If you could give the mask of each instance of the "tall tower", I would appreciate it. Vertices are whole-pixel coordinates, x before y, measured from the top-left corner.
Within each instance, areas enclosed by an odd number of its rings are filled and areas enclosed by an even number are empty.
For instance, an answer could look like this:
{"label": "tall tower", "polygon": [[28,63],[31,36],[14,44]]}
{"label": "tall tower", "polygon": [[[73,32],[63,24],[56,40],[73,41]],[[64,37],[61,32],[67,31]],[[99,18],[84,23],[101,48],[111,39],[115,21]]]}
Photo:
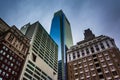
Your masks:
{"label": "tall tower", "polygon": [[[51,36],[55,41],[58,45],[58,49],[59,47],[58,52],[59,50],[58,55],[58,60],[62,60],[60,64],[61,65],[62,62],[62,65],[60,70],[59,68],[60,72],[58,71],[59,72],[58,76],[58,80],[65,80],[67,76],[66,75],[66,65],[67,67],[66,62],[66,48],[71,48],[69,47],[73,45],[73,43],[72,36],[70,24],[68,20],[62,10],[59,11],[55,13],[53,18],[52,21],[50,34]],[[58,67],[60,68],[60,66]],[[62,74],[62,78],[61,76]],[[61,72],[63,73],[60,73]]]}
{"label": "tall tower", "polygon": [[114,39],[111,38],[107,36],[103,36],[103,35],[95,37],[95,36],[90,29],[86,29],[84,35],[85,33],[85,38],[84,40],[79,42],[75,45],[70,48],[67,52],[67,56],[68,72],[68,80],[120,80],[120,52],[118,48],[117,48],[115,44]]}
{"label": "tall tower", "polygon": [[29,53],[30,53],[27,58],[23,71],[22,75],[21,76],[21,80],[57,80],[58,71],[57,66],[58,68],[58,47],[57,45],[47,32],[42,26],[39,22],[36,22],[32,24],[29,23],[22,27],[21,30],[23,34],[24,32],[25,36],[26,36],[31,40],[30,42],[30,46]]}

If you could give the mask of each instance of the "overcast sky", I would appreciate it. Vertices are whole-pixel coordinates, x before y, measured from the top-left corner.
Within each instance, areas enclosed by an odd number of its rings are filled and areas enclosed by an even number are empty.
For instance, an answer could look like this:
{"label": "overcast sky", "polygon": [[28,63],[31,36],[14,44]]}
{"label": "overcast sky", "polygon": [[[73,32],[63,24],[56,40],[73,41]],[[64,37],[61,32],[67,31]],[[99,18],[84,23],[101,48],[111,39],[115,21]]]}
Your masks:
{"label": "overcast sky", "polygon": [[20,27],[28,23],[28,22],[33,23],[36,21],[39,21],[48,32],[49,34],[52,19],[55,12],[61,9],[62,9],[65,14],[67,17],[71,25],[72,32],[74,43],[75,44],[77,44],[75,43],[84,39],[83,33],[85,29],[90,28],[96,36],[102,35],[106,35],[111,37],[114,38],[117,45],[120,49],[120,0],[0,0],[0,17],[11,26],[14,25],[16,25],[20,30]]}

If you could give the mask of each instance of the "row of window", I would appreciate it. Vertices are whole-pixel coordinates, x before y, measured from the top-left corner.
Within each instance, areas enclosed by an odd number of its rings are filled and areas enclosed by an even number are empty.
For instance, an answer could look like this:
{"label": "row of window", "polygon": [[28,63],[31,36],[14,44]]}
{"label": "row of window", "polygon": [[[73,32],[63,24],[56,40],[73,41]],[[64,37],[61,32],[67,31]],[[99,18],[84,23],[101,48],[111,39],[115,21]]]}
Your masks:
{"label": "row of window", "polygon": [[19,67],[21,64],[19,61],[17,61],[11,56],[2,50],[0,50],[0,53],[3,55],[4,56],[1,56],[0,55],[0,60],[3,60],[4,57],[2,57],[5,56],[6,56],[7,59],[4,59],[4,62],[6,63],[9,62],[7,63],[12,62],[14,62],[10,64],[16,63]]}
{"label": "row of window", "polygon": [[[69,61],[71,61],[72,59],[75,59],[80,57],[84,57],[85,55],[88,55],[92,53],[95,53],[95,51],[100,51],[100,48],[101,48],[101,50],[104,50],[105,49],[105,44],[103,44],[101,41],[98,46],[98,44],[96,44],[93,46],[90,47],[90,48],[86,48],[81,50],[81,51],[79,51],[72,53],[72,56],[71,56],[71,54],[69,54],[68,58],[69,57]],[[110,47],[109,43],[106,41],[106,44],[109,49]],[[71,58],[72,57],[72,58]]]}
{"label": "row of window", "polygon": [[[36,66],[35,68],[35,66],[31,61],[27,61],[30,63],[28,64],[27,65],[28,68],[26,68],[26,73],[24,74],[27,78],[31,79],[33,75],[36,79],[40,80],[41,79],[48,80],[46,79],[51,80],[53,80],[48,76],[46,75],[48,74],[46,74],[40,69]],[[33,72],[34,70],[34,74]],[[29,74],[30,74],[30,75],[29,76]],[[32,76],[31,77],[31,75],[32,75]]]}
{"label": "row of window", "polygon": [[9,77],[9,74],[4,71],[1,69],[0,70],[0,75],[4,76],[5,77]]}
{"label": "row of window", "polygon": [[[110,72],[105,73],[105,75],[103,76],[103,73],[102,72],[101,69],[97,69],[97,72],[94,70],[90,72],[80,73],[78,74],[78,73],[74,73],[74,76],[77,79],[78,77],[80,77],[80,79],[84,79],[86,77],[86,78],[92,78],[92,76],[95,76],[98,75],[99,76],[99,79],[104,79],[106,77],[106,78],[112,78],[112,75],[116,78],[117,75],[119,77],[117,71],[112,71],[111,73]],[[98,78],[96,77],[95,80],[97,80]],[[99,73],[97,74],[97,72]],[[112,73],[112,74],[111,74]],[[72,76],[71,76],[72,77]]]}

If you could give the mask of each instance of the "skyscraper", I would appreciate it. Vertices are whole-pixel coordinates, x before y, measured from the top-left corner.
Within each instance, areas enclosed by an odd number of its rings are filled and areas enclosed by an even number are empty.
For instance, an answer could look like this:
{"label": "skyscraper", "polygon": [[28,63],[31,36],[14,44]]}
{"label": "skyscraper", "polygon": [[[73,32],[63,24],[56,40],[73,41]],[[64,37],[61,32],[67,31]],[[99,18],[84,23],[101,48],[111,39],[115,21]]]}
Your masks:
{"label": "skyscraper", "polygon": [[114,39],[111,38],[107,36],[103,36],[103,35],[96,37],[95,36],[90,29],[86,29],[84,34],[85,36],[84,40],[79,42],[75,45],[68,49],[67,54],[68,73],[68,80],[120,80],[120,52],[118,48],[117,48],[115,44]]}
{"label": "skyscraper", "polygon": [[[60,70],[62,70],[62,73],[59,73],[58,76],[58,80],[65,80],[66,78],[66,48],[71,48],[69,47],[73,45],[73,43],[72,36],[70,24],[68,20],[62,10],[59,11],[55,13],[53,18],[52,21],[50,34],[51,36],[55,41],[58,45],[58,49],[59,47],[58,52],[59,50],[58,55],[58,60],[62,60],[62,65]],[[61,76],[62,74],[62,77],[59,77],[59,74]]]}
{"label": "skyscraper", "polygon": [[23,68],[24,63],[28,54],[28,52],[30,44],[29,45],[30,40],[22,34],[20,30],[19,30],[14,26],[11,27],[1,19],[0,20],[0,80],[19,80],[20,75]]}
{"label": "skyscraper", "polygon": [[36,22],[32,24],[29,23],[22,27],[21,30],[25,35],[26,36],[31,40],[30,42],[30,46],[29,53],[30,53],[27,58],[23,71],[22,75],[21,76],[21,80],[32,80],[30,79],[35,80],[57,80],[58,70],[57,71],[58,63],[58,47],[56,43],[54,41],[42,26],[39,22]]}

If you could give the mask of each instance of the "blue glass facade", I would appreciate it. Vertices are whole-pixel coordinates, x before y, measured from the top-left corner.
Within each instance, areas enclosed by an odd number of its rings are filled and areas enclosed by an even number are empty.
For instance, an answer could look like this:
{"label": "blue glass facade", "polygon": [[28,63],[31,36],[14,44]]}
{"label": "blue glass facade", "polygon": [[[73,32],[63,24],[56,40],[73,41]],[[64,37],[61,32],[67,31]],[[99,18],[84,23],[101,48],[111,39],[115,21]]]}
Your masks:
{"label": "blue glass facade", "polygon": [[[50,34],[51,36],[58,45],[58,52],[59,50],[58,55],[58,60],[62,60],[62,64],[61,67],[62,73],[61,74],[59,73],[58,76],[58,80],[66,80],[66,46],[68,48],[73,45],[72,35],[71,31],[70,24],[65,15],[62,11],[61,9],[60,11],[59,11],[55,13],[52,21]],[[61,79],[59,76],[59,75],[62,75]],[[58,65],[59,67],[59,64]],[[58,71],[59,72],[59,69]]]}

